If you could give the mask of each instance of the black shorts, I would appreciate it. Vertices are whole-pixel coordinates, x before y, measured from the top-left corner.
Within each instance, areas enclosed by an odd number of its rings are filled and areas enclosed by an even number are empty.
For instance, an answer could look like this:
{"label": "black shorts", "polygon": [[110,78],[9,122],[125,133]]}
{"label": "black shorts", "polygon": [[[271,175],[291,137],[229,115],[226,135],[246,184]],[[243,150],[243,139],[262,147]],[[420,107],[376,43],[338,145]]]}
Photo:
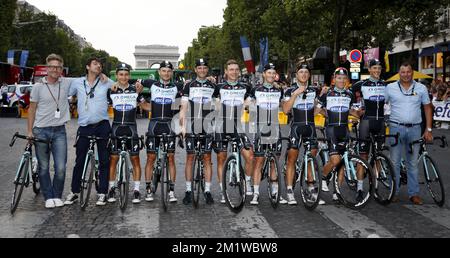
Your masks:
{"label": "black shorts", "polygon": [[291,129],[290,136],[290,140],[288,146],[288,150],[292,149],[299,150],[301,147],[302,139],[306,138],[310,138],[311,149],[318,149],[318,143],[316,139],[317,139],[316,129],[314,125],[294,124],[292,124]]}
{"label": "black shorts", "polygon": [[270,132],[266,135],[259,133],[256,136],[254,142],[254,156],[257,157],[264,157],[265,152],[268,148],[269,149],[275,150],[275,154],[276,156],[280,156],[282,151],[282,144],[281,135],[281,131],[278,131],[278,137],[273,138],[275,137]]}
{"label": "black shorts", "polygon": [[[362,139],[369,139],[370,135],[385,135],[385,123],[384,119],[382,120],[364,119],[360,121],[359,130],[359,138]],[[359,145],[359,149],[360,153],[367,154],[369,153],[370,149],[370,144],[367,142],[360,142]],[[378,146],[382,146],[384,142],[381,139],[378,143]]]}
{"label": "black shorts", "polygon": [[226,139],[227,136],[233,137],[238,136],[240,139],[239,147],[240,149],[244,148],[249,151],[252,147],[252,145],[250,139],[247,135],[243,133],[241,134],[231,134],[219,133],[215,133],[214,138],[213,144],[213,148],[216,153],[227,152],[228,148],[228,142]]}
{"label": "black shorts", "polygon": [[156,154],[160,144],[160,139],[155,137],[153,136],[165,134],[169,135],[168,139],[169,141],[168,146],[168,150],[167,148],[168,153],[175,153],[176,146],[175,145],[176,137],[171,127],[171,121],[150,121],[148,129],[146,144],[148,154]]}
{"label": "black shorts", "polygon": [[327,138],[329,141],[329,150],[330,156],[337,155],[343,155],[345,152],[349,134],[347,125],[344,125],[340,126],[329,126],[326,128]]}
{"label": "black shorts", "polygon": [[[137,125],[135,124],[126,125],[116,124],[112,123],[112,138],[123,136],[132,137],[134,138],[131,140],[127,140],[126,146],[129,151],[130,149],[130,156],[139,156],[140,146],[139,137],[137,131]],[[115,139],[111,140],[111,154],[114,155],[118,155],[121,150],[121,143],[118,139]]]}
{"label": "black shorts", "polygon": [[[211,154],[213,147],[213,138],[206,138],[201,140],[201,148],[205,154]],[[195,154],[195,145],[196,143],[194,138],[187,138],[191,135],[187,134],[186,143],[186,150],[187,154]]]}

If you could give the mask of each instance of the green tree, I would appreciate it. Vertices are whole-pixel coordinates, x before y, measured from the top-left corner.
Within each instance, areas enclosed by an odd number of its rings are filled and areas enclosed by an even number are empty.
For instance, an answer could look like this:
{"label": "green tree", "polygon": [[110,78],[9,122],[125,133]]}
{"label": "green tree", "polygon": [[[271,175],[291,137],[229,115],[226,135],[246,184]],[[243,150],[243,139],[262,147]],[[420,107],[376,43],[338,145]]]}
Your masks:
{"label": "green tree", "polygon": [[414,56],[416,43],[417,39],[424,40],[430,36],[436,34],[439,30],[438,18],[442,15],[442,8],[449,6],[449,0],[416,0],[400,1],[396,0],[393,4],[396,8],[397,19],[395,22],[395,26],[399,28],[400,35],[405,38],[411,38],[411,60],[416,60],[417,56]]}
{"label": "green tree", "polygon": [[13,24],[15,13],[17,7],[16,0],[2,0],[0,3],[0,56],[0,60],[6,59],[6,52],[10,49],[11,45],[12,36],[13,28]]}

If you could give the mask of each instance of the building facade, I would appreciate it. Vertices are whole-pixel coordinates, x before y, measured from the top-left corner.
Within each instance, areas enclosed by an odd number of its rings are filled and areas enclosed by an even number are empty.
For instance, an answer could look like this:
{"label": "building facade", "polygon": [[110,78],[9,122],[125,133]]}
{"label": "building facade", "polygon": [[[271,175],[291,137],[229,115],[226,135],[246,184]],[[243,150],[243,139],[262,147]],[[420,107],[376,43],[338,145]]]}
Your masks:
{"label": "building facade", "polygon": [[[447,8],[439,19],[440,32],[435,35],[429,37],[425,40],[416,40],[414,53],[417,54],[416,67],[415,67],[418,71],[428,75],[436,79],[441,79],[446,78],[446,81],[450,81],[450,51],[449,53],[450,45],[450,8]],[[410,56],[412,42],[411,37],[400,37],[395,40],[393,50],[389,52],[390,58],[391,69],[394,73],[398,71],[402,61],[406,59]],[[446,76],[443,75],[445,71]]]}
{"label": "building facade", "polygon": [[158,64],[164,61],[169,61],[176,67],[178,67],[178,61],[180,57],[179,47],[175,46],[155,45],[147,45],[145,46],[135,46],[135,52],[134,54],[136,62],[135,69],[147,69],[151,68],[154,64]]}

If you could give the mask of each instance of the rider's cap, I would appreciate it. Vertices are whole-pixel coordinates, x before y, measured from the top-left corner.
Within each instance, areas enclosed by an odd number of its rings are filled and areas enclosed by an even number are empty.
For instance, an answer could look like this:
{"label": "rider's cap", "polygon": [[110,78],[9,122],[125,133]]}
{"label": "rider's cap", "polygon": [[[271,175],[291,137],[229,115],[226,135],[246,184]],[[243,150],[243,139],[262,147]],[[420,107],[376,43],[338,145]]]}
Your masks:
{"label": "rider's cap", "polygon": [[172,63],[168,61],[163,61],[160,65],[160,69],[163,68],[168,68],[173,70],[174,68]]}
{"label": "rider's cap", "polygon": [[348,76],[348,71],[347,69],[343,67],[340,67],[336,69],[334,73],[334,75],[343,75]]}
{"label": "rider's cap", "polygon": [[266,70],[272,70],[270,69],[276,70],[276,68],[274,64],[273,63],[269,63],[265,65],[264,68],[264,72],[268,71]]}
{"label": "rider's cap", "polygon": [[374,67],[372,66],[380,65],[381,67],[381,62],[377,59],[373,59],[369,61],[369,68]]}
{"label": "rider's cap", "polygon": [[195,63],[195,67],[202,66],[208,66],[208,61],[206,59],[202,58],[198,59],[197,59]]}
{"label": "rider's cap", "polygon": [[125,63],[119,63],[116,68],[116,73],[120,71],[126,71],[130,72],[131,68],[131,66]]}

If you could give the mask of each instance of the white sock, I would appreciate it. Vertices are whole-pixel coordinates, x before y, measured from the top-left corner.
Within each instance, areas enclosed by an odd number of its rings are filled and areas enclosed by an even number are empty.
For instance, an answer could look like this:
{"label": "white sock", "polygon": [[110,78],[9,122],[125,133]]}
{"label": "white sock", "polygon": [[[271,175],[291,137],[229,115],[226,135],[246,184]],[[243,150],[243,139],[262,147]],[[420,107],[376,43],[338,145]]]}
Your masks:
{"label": "white sock", "polygon": [[139,191],[140,187],[140,181],[134,181],[134,191]]}
{"label": "white sock", "polygon": [[191,192],[192,190],[192,182],[188,181],[186,181],[186,190],[187,192]]}
{"label": "white sock", "polygon": [[313,191],[314,190],[314,186],[308,186],[308,189],[309,191]]}
{"label": "white sock", "polygon": [[223,193],[223,185],[221,183],[219,184],[221,192]]}
{"label": "white sock", "polygon": [[363,189],[363,186],[364,184],[362,180],[358,180],[357,190],[360,191],[364,190]]}
{"label": "white sock", "polygon": [[250,183],[251,181],[251,176],[246,176],[246,182]]}
{"label": "white sock", "polygon": [[288,186],[287,189],[288,191],[293,190],[293,186]]}
{"label": "white sock", "polygon": [[109,187],[110,189],[114,187],[115,185],[115,181],[109,181]]}
{"label": "white sock", "polygon": [[254,194],[259,195],[259,185],[254,185]]}
{"label": "white sock", "polygon": [[205,192],[210,192],[211,190],[211,183],[209,182],[205,182]]}

